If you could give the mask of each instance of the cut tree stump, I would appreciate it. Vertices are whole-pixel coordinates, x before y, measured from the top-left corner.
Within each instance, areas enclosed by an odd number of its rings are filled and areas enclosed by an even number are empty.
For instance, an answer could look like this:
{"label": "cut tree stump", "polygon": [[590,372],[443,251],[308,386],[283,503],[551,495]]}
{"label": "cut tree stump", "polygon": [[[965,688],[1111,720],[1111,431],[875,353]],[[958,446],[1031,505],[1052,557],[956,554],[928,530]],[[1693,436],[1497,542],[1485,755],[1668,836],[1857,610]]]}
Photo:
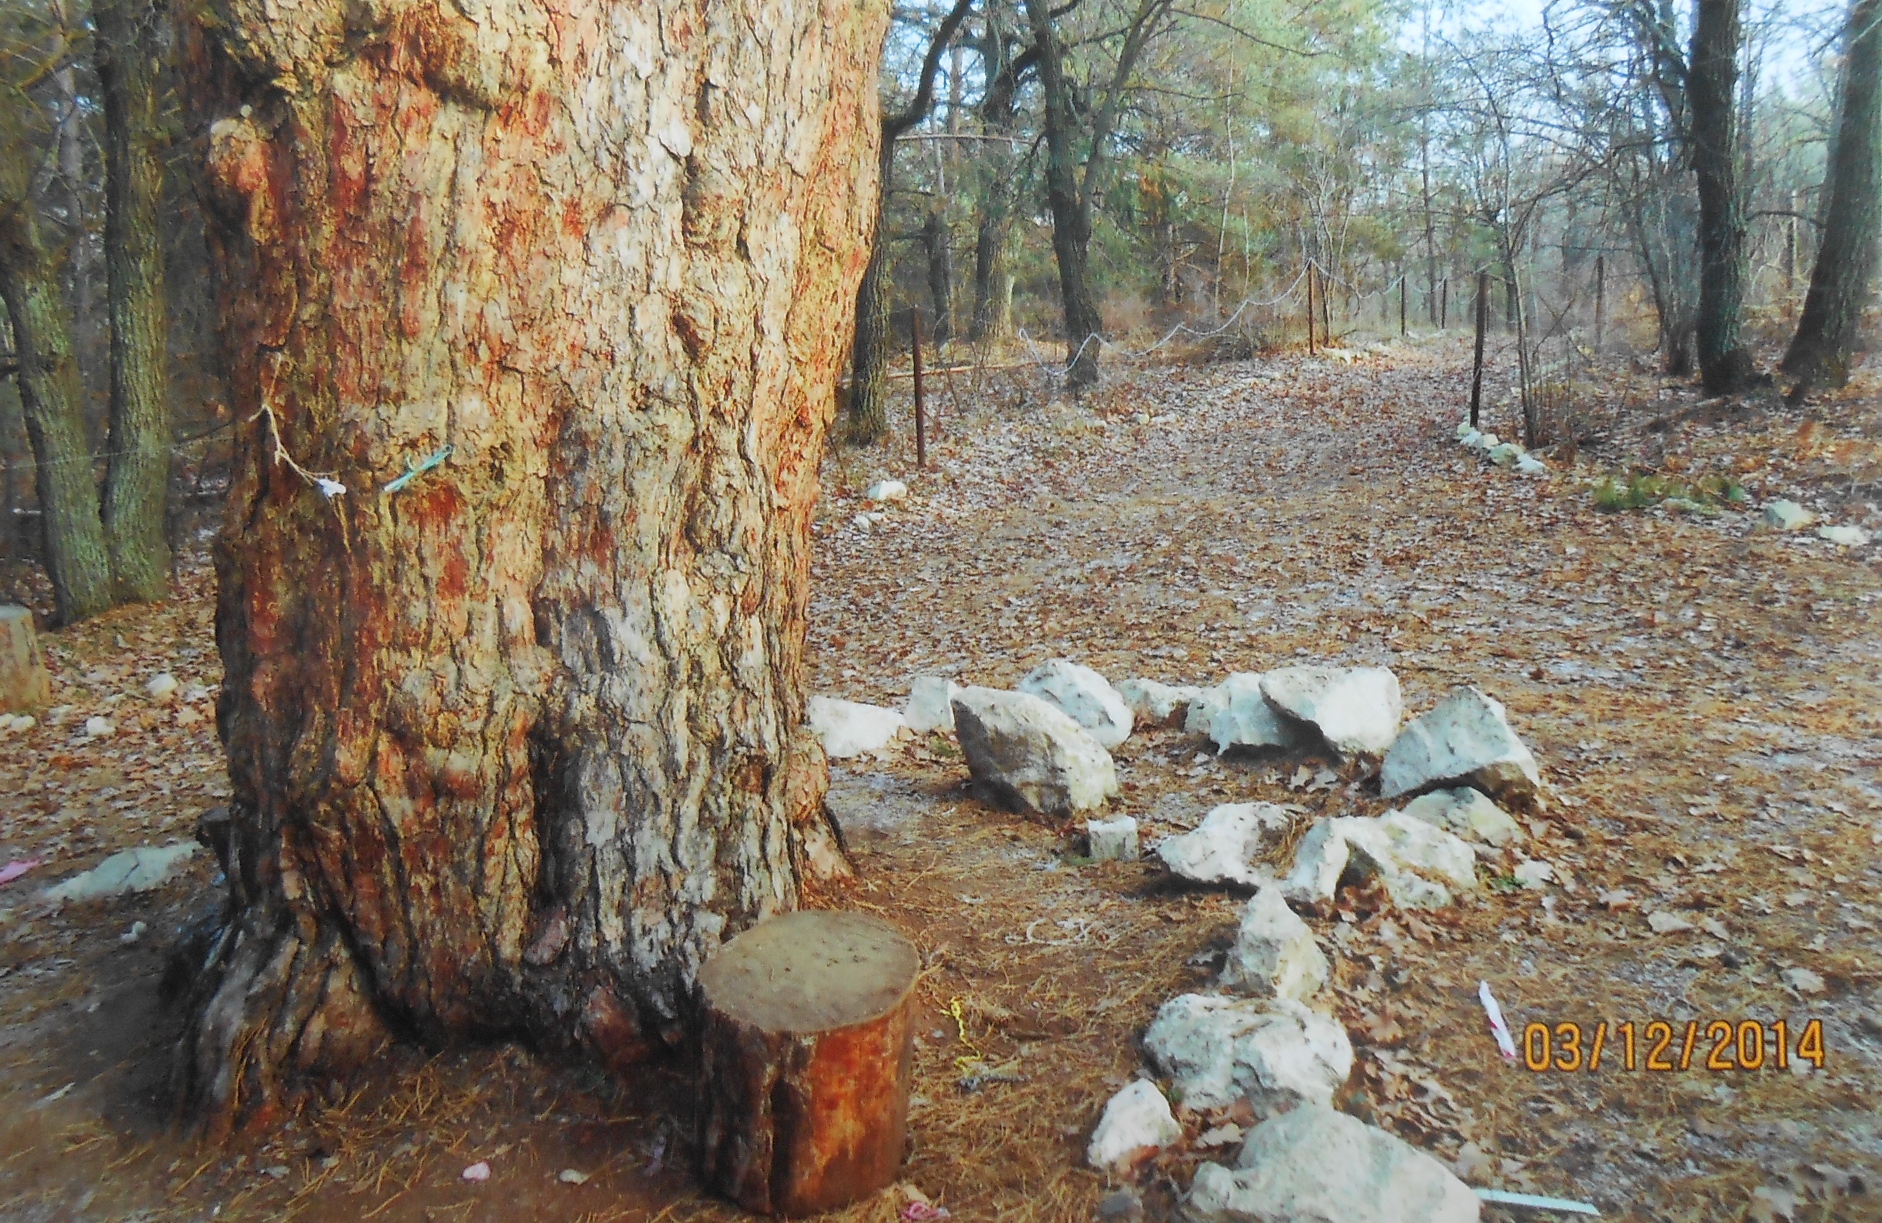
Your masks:
{"label": "cut tree stump", "polygon": [[43,662],[36,638],[32,613],[25,607],[17,605],[0,605],[0,713],[34,713],[50,702],[50,679]]}
{"label": "cut tree stump", "polygon": [[703,1008],[699,1142],[704,1182],[750,1211],[797,1217],[835,1208],[878,1191],[894,1182],[903,1159],[910,1086],[913,985],[919,970],[919,954],[907,938],[883,922],[855,913],[809,910],[769,919],[731,940],[706,963],[699,976]]}

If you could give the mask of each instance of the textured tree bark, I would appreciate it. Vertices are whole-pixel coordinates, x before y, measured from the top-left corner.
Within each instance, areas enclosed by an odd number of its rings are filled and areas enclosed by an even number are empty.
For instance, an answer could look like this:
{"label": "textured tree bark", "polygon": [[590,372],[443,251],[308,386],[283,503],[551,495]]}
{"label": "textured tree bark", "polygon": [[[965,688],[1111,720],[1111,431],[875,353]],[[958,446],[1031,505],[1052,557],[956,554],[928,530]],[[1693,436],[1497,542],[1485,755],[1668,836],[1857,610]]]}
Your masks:
{"label": "textured tree bark", "polygon": [[[816,837],[827,773],[802,715],[810,510],[873,214],[878,132],[874,83],[886,12],[875,0],[612,1],[218,0],[192,28],[188,93],[203,138],[233,395],[246,424],[217,554],[223,685],[218,716],[232,777],[230,869],[233,915],[198,978],[176,1068],[181,1101],[218,1133],[246,1113],[266,1117],[308,1077],[348,1070],[391,1033],[427,1040],[517,1034],[618,1067],[684,1034],[697,969],[724,938],[797,902],[800,856]],[[413,464],[450,447],[443,463],[386,491]]]}
{"label": "textured tree bark", "polygon": [[[1877,260],[1878,231],[1882,229],[1882,103],[1882,0],[1856,0],[1848,16],[1846,53],[1838,119],[1829,154],[1822,238],[1796,333],[1783,360],[1782,369],[1797,380],[1791,395],[1799,398],[1815,385],[1844,386],[1851,370],[1858,324],[1871,295]],[[1787,271],[1794,262],[1795,224],[1792,220],[1786,254]]]}
{"label": "textured tree bark", "polygon": [[41,240],[27,177],[38,160],[22,149],[0,145],[0,298],[8,311],[18,365],[17,384],[34,459],[47,571],[53,587],[57,622],[70,623],[101,612],[112,605],[111,577],[90,453],[81,416],[81,385],[56,264]]}
{"label": "textured tree bark", "polygon": [[805,911],[762,924],[727,945],[700,973],[703,1018],[698,1147],[705,1181],[751,1211],[791,1216],[812,1214],[853,1202],[894,1182],[903,1158],[912,1062],[912,1003],[921,959],[907,939],[880,921],[852,913]]}
{"label": "textured tree bark", "polygon": [[94,0],[96,66],[102,87],[106,170],[106,212],[104,236],[110,334],[110,422],[103,516],[115,592],[120,601],[152,601],[167,595],[170,560],[164,525],[170,465],[171,434],[166,357],[166,306],[164,256],[158,229],[163,177],[159,78],[164,48],[168,42],[168,9],[146,0]]}
{"label": "textured tree bark", "polygon": [[1059,274],[1067,350],[1066,384],[1073,388],[1093,385],[1098,381],[1102,316],[1090,286],[1087,259],[1091,230],[1090,203],[1079,185],[1071,83],[1065,78],[1062,50],[1058,42],[1047,0],[1024,0],[1039,57],[1038,72],[1044,96],[1043,117],[1047,143],[1046,178],[1048,204],[1053,218],[1053,245]]}
{"label": "textured tree bark", "polygon": [[1748,385],[1754,372],[1750,356],[1741,338],[1746,229],[1745,209],[1739,186],[1736,94],[1741,17],[1739,0],[1697,0],[1688,87],[1692,130],[1691,152],[1699,196],[1700,290],[1694,342],[1703,385],[1712,394],[1732,393]]}
{"label": "textured tree bark", "polygon": [[926,256],[928,288],[932,304],[933,325],[930,337],[937,351],[952,338],[952,318],[953,280],[950,238],[942,211],[939,207],[929,210],[924,222],[922,240]]}

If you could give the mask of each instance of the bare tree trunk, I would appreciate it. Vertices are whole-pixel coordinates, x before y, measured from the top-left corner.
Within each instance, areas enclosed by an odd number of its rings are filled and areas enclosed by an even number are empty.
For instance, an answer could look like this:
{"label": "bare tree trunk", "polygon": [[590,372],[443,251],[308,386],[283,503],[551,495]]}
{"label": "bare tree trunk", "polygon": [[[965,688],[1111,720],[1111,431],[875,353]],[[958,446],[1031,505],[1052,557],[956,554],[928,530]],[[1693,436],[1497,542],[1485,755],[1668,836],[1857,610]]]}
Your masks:
{"label": "bare tree trunk", "polygon": [[102,87],[106,162],[106,213],[104,239],[110,331],[109,434],[103,517],[117,599],[128,601],[158,600],[167,594],[171,559],[164,531],[171,448],[164,255],[158,225],[163,179],[159,76],[167,33],[168,9],[146,0],[94,0],[96,64]]}
{"label": "bare tree trunk", "polygon": [[928,286],[932,303],[933,325],[930,337],[937,351],[951,339],[952,289],[952,258],[947,229],[941,205],[930,209],[924,221],[922,240],[926,256]]}
{"label": "bare tree trunk", "polygon": [[1053,244],[1059,275],[1067,356],[1066,385],[1077,388],[1098,382],[1102,316],[1090,286],[1087,262],[1091,228],[1089,201],[1079,185],[1072,89],[1065,75],[1062,50],[1055,33],[1047,0],[1024,0],[1039,56],[1039,75],[1044,95],[1043,116],[1047,146],[1046,179],[1048,203],[1053,219]]}
{"label": "bare tree trunk", "polygon": [[36,159],[12,143],[0,147],[0,296],[11,320],[22,412],[34,457],[46,568],[53,587],[56,619],[65,624],[99,613],[112,605],[110,566],[99,511],[96,484],[82,416],[82,388],[56,262],[41,240],[28,177]]}
{"label": "bare tree trunk", "polygon": [[[797,902],[799,838],[817,833],[825,764],[802,720],[810,510],[874,212],[878,130],[875,82],[886,8],[840,0],[734,0],[704,9],[671,1],[567,13],[498,0],[462,10],[430,0],[392,0],[364,27],[346,0],[218,0],[195,25],[187,94],[204,134],[232,392],[246,424],[217,554],[223,685],[218,714],[233,786],[229,875],[234,913],[196,986],[177,1066],[182,1099],[212,1130],[288,1103],[305,1075],[344,1073],[393,1030],[432,1042],[520,1033],[616,1067],[685,1036],[697,968],[726,937]],[[450,446],[447,461],[388,493],[408,464]]]}
{"label": "bare tree trunk", "polygon": [[[1799,324],[1783,362],[1783,370],[1798,379],[1792,394],[1799,397],[1817,383],[1839,388],[1848,382],[1861,315],[1872,294],[1882,209],[1878,196],[1882,183],[1882,35],[1882,0],[1856,0],[1849,13],[1846,57],[1837,124],[1829,155],[1822,237]],[[1793,262],[1795,221],[1786,263]]]}
{"label": "bare tree trunk", "polygon": [[1732,393],[1747,386],[1753,374],[1751,359],[1741,339],[1745,267],[1746,216],[1739,185],[1736,89],[1742,0],[1697,0],[1697,18],[1692,43],[1689,91],[1692,120],[1692,161],[1698,184],[1701,267],[1695,346],[1703,385],[1710,394]]}

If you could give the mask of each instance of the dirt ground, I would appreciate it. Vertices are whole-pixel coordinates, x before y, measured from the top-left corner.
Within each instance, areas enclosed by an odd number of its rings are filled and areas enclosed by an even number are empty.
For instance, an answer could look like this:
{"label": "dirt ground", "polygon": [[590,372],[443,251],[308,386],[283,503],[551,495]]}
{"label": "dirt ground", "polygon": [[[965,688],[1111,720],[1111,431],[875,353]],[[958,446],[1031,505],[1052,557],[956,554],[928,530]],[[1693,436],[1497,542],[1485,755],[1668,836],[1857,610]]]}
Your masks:
{"label": "dirt ground", "polygon": [[[1341,1105],[1449,1161],[1474,1185],[1585,1198],[1616,1220],[1882,1220],[1882,631],[1882,549],[1760,529],[1760,506],[1788,495],[1836,523],[1882,528],[1882,399],[1871,384],[1809,408],[1702,402],[1692,389],[1617,363],[1580,392],[1576,453],[1558,446],[1540,479],[1494,468],[1454,444],[1468,351],[1455,337],[1319,358],[1141,368],[1074,405],[1023,373],[935,392],[940,435],[922,475],[901,452],[838,455],[827,465],[812,602],[813,691],[895,705],[922,673],[1005,686],[1048,657],[1066,655],[1108,674],[1195,683],[1306,660],[1390,666],[1412,716],[1467,682],[1501,699],[1550,783],[1549,807],[1457,909],[1413,917],[1351,892],[1309,919],[1336,966],[1327,997],[1359,1054]],[[510,1048],[407,1050],[277,1130],[213,1151],[177,1136],[163,1089],[174,1022],[159,995],[169,937],[216,886],[207,852],[159,891],[56,909],[38,890],[122,848],[180,840],[227,791],[213,732],[212,580],[199,551],[184,563],[179,599],[44,635],[60,709],[0,744],[0,861],[44,859],[0,892],[0,1211],[4,1219],[700,1220],[738,1217],[700,1193],[690,1174],[690,1089],[678,1066],[623,1085]],[[858,874],[812,901],[880,913],[918,941],[926,966],[908,1185],[962,1219],[1087,1220],[1109,1188],[1081,1154],[1103,1101],[1145,1067],[1137,1039],[1161,1002],[1211,983],[1243,897],[1177,885],[1155,863],[1090,863],[1076,834],[984,806],[947,738],[930,736],[836,765],[831,792]],[[1375,776],[1328,760],[1218,758],[1199,735],[1144,729],[1117,748],[1122,811],[1138,817],[1148,842],[1192,826],[1216,803],[1261,799],[1326,814],[1383,813]],[[1794,1035],[1821,1021],[1822,1067],[1706,1070],[1707,1039],[1683,1070],[1530,1071],[1498,1057],[1475,995],[1489,981],[1519,1034],[1527,1023],[1785,1023]],[[1688,489],[1744,488],[1713,511],[1596,509],[1592,481],[1647,472]],[[1196,1142],[1222,1118],[1196,1115],[1141,1186],[1151,1217],[1165,1216],[1200,1160],[1234,1155]],[[908,479],[911,499],[881,510],[859,492],[885,473]],[[910,1198],[902,1187],[832,1218],[889,1221]],[[157,705],[143,687],[160,670],[177,676],[180,700]],[[1547,862],[1551,880],[1526,888],[1513,874],[1522,861]],[[11,597],[44,600],[17,575]]]}

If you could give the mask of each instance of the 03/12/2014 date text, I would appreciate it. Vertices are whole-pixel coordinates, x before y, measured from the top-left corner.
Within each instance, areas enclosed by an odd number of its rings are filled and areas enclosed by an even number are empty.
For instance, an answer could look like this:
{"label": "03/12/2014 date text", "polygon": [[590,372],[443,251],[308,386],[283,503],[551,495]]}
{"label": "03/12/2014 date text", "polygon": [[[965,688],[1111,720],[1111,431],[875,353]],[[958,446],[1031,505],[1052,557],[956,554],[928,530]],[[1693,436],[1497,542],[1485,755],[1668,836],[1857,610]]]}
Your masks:
{"label": "03/12/2014 date text", "polygon": [[1799,1030],[1782,1020],[1767,1024],[1747,1019],[1736,1023],[1719,1019],[1708,1022],[1693,1020],[1680,1024],[1656,1019],[1638,1027],[1631,1021],[1614,1024],[1603,1021],[1591,1026],[1575,1022],[1526,1024],[1522,1041],[1522,1062],[1532,1073],[1594,1071],[1604,1068],[1661,1072],[1700,1070],[1718,1072],[1790,1069],[1795,1061],[1822,1070],[1825,1056],[1822,1022],[1813,1018]]}

